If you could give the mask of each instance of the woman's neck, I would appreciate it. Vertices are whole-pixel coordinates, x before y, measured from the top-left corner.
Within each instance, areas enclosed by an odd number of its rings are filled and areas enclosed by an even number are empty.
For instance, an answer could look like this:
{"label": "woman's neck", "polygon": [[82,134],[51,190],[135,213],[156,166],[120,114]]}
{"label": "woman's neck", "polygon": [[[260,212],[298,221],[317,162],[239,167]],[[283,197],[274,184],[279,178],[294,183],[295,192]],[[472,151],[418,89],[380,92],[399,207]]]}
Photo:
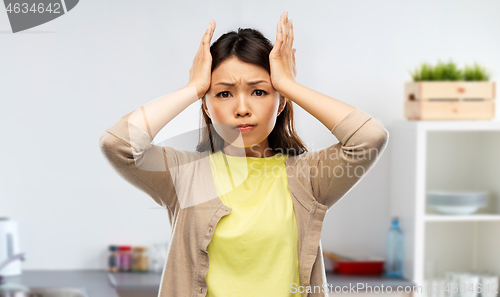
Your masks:
{"label": "woman's neck", "polygon": [[230,156],[246,157],[265,158],[274,156],[275,152],[269,147],[266,140],[266,144],[261,144],[255,145],[251,147],[236,147],[231,145],[225,146],[222,150],[223,153]]}

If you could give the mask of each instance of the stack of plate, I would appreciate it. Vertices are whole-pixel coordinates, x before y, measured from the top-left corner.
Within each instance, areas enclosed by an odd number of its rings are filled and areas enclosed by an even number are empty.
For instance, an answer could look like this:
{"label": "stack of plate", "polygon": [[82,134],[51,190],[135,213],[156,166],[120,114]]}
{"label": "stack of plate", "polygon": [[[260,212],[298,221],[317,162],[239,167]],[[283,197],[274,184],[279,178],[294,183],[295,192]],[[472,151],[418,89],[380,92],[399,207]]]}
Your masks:
{"label": "stack of plate", "polygon": [[477,211],[479,208],[487,206],[488,202],[488,192],[459,192],[437,191],[427,191],[427,198],[428,204],[436,208],[437,211],[444,214],[463,215],[471,214]]}

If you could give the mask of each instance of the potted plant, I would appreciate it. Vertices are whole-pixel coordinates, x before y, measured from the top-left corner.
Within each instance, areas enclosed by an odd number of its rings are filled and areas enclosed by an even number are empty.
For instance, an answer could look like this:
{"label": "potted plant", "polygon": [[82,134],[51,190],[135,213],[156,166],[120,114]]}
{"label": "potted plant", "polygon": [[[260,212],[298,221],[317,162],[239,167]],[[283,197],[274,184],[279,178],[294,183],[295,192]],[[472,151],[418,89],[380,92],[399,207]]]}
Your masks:
{"label": "potted plant", "polygon": [[495,82],[489,81],[490,75],[485,68],[480,66],[476,63],[472,66],[465,65],[464,70],[459,69],[454,62],[450,60],[447,64],[438,60],[437,66],[433,66],[427,63],[422,63],[420,69],[417,68],[414,72],[409,71],[414,81],[405,83],[405,118],[412,120],[492,120],[495,116]]}

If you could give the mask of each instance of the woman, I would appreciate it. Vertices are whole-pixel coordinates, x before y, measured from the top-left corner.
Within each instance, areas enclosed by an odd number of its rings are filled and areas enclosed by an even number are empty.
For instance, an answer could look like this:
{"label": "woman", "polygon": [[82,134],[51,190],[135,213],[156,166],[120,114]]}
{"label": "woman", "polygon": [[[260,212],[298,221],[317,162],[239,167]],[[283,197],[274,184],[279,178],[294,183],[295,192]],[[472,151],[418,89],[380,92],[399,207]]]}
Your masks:
{"label": "woman", "polygon": [[[295,81],[296,71],[293,45],[293,24],[284,11],[277,26],[277,36],[274,46],[258,30],[246,29],[224,34],[210,47],[216,23],[211,20],[201,42],[190,71],[189,83],[177,91],[152,101],[115,122],[100,138],[100,147],[105,157],[121,176],[146,193],[167,210],[172,229],[172,233],[159,296],[326,296],[327,289],[320,239],[322,224],[326,212],[348,192],[377,161],[387,144],[388,134],[381,122],[358,108],[305,87]],[[200,97],[204,122],[203,137],[194,152],[151,144],[156,134],[176,116]],[[296,103],[320,121],[340,141],[318,152],[309,152],[294,130],[292,103]]]}

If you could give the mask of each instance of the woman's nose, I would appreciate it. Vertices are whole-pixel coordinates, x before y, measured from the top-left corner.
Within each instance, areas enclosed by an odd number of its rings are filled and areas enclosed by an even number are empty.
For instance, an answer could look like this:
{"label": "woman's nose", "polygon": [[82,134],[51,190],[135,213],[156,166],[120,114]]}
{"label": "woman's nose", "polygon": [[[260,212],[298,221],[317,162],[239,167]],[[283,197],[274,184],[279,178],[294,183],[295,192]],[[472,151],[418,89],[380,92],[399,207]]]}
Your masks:
{"label": "woman's nose", "polygon": [[251,113],[248,100],[249,99],[244,96],[240,96],[238,99],[237,103],[236,112],[236,116],[247,116],[251,115]]}

